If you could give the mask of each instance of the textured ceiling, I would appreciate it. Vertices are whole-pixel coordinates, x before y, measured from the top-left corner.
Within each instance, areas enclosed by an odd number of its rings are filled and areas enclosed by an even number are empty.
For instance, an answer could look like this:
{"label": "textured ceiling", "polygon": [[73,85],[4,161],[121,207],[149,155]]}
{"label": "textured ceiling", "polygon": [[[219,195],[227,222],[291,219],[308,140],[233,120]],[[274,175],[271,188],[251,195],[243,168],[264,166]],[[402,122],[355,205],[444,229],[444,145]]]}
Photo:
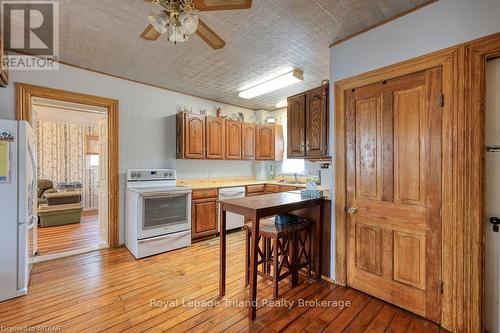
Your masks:
{"label": "textured ceiling", "polygon": [[[194,34],[187,43],[175,45],[168,43],[163,35],[157,42],[146,41],[138,37],[147,25],[147,14],[158,12],[158,7],[139,0],[64,0],[60,2],[60,59],[64,62],[198,96],[254,109],[274,110],[277,102],[289,96],[319,85],[323,79],[329,78],[329,44],[428,1],[426,0],[253,0],[253,7],[249,10],[200,12],[199,16],[227,42],[223,50],[213,50]],[[304,70],[304,82],[251,100],[245,100],[238,97],[238,91],[272,76],[295,68]]]}

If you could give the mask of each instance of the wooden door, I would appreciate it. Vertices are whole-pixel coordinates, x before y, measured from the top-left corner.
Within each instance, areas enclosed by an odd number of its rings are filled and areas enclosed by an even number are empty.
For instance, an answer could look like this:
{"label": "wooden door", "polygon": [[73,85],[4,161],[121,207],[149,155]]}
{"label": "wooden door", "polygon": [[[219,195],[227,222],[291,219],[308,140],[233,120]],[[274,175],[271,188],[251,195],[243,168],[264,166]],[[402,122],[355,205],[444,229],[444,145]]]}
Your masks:
{"label": "wooden door", "polygon": [[328,94],[328,86],[324,85],[306,93],[306,113],[305,117],[306,149],[306,156],[311,157],[318,157],[325,156],[329,153],[327,152],[328,136],[328,102],[327,98]]}
{"label": "wooden door", "polygon": [[305,157],[305,94],[288,97],[287,118],[287,157]]}
{"label": "wooden door", "polygon": [[255,155],[256,143],[255,139],[256,135],[255,130],[255,124],[243,123],[242,126],[242,159],[247,160],[251,160],[255,159]]}
{"label": "wooden door", "polygon": [[275,148],[274,129],[274,125],[256,125],[256,160],[274,160],[275,156]]}
{"label": "wooden door", "polygon": [[206,199],[202,200],[193,201],[192,206],[192,238],[194,239],[208,236],[217,234],[217,201],[214,199]]}
{"label": "wooden door", "polygon": [[241,146],[241,122],[230,120],[226,120],[225,123],[226,155],[226,159],[233,160],[240,160],[242,151]]}
{"label": "wooden door", "polygon": [[99,197],[98,204],[98,208],[99,230],[101,238],[107,242],[109,238],[108,229],[109,201],[109,172],[108,168],[109,164],[108,155],[108,116],[98,120],[98,130],[99,140],[98,144],[99,148],[99,166],[98,175],[99,179],[98,186],[98,193]]}
{"label": "wooden door", "polygon": [[347,280],[349,285],[439,323],[441,317],[441,163],[442,109],[440,102],[442,79],[441,68],[436,68],[352,90],[346,94],[346,148],[348,236],[347,241]]}
{"label": "wooden door", "polygon": [[185,128],[184,135],[185,135],[184,140],[185,143],[184,148],[184,157],[190,159],[188,158],[197,159],[205,159],[205,118],[204,116],[188,113],[186,113],[184,123]]}
{"label": "wooden door", "polygon": [[206,117],[206,159],[224,159],[224,146],[225,142],[224,137],[224,119],[216,117]]}
{"label": "wooden door", "polygon": [[[485,332],[500,332],[500,233],[493,230],[493,226],[489,221],[490,218],[500,218],[500,182],[500,153],[493,151],[485,153],[485,214],[487,221],[485,221],[486,226],[485,231],[485,280],[484,284],[485,288]],[[500,102],[500,96],[498,87],[500,87],[500,58],[489,60],[486,64],[486,93],[485,100],[486,104],[485,115],[485,135],[484,140],[486,145],[496,145],[500,143]]]}

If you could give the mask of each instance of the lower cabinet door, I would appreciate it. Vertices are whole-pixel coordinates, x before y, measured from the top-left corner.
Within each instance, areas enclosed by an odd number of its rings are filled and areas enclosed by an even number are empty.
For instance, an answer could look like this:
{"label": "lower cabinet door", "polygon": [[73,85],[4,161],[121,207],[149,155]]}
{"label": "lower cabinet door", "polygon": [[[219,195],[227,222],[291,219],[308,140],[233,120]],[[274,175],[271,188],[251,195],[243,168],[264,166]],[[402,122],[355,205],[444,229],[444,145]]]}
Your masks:
{"label": "lower cabinet door", "polygon": [[196,239],[218,234],[217,233],[218,231],[217,206],[217,201],[213,199],[208,199],[206,200],[198,200],[192,202],[192,239]]}

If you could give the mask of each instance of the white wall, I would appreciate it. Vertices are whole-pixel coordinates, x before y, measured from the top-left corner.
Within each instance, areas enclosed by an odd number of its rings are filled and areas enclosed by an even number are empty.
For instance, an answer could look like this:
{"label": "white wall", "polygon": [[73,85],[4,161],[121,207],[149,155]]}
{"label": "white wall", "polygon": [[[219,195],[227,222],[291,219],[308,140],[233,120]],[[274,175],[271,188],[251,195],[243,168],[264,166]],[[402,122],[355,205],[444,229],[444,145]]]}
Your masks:
{"label": "white wall", "polygon": [[178,178],[195,178],[254,175],[254,162],[244,161],[206,161],[193,163],[193,160],[175,160],[175,120],[176,106],[180,104],[192,107],[193,111],[204,109],[211,111],[220,106],[225,114],[231,114],[237,112],[244,112],[246,121],[253,121],[254,111],[248,109],[236,107],[144,85],[60,64],[59,71],[10,71],[10,85],[6,88],[0,88],[0,119],[15,119],[15,82],[20,82],[117,99],[119,100],[120,159],[119,163],[120,173],[120,240],[124,240],[124,215],[125,173],[128,168],[157,168],[172,167],[178,170]]}
{"label": "white wall", "polygon": [[[335,81],[346,78],[392,64],[397,63],[498,32],[500,31],[500,0],[440,0],[435,3],[353,38],[330,49],[330,80],[333,88]],[[333,122],[334,102],[333,89],[330,90],[330,111],[331,109],[330,123],[332,134],[334,126]],[[332,271],[334,268],[335,238],[332,234]],[[330,147],[334,147],[334,139],[333,134],[330,138]],[[335,230],[333,219],[331,231]]]}

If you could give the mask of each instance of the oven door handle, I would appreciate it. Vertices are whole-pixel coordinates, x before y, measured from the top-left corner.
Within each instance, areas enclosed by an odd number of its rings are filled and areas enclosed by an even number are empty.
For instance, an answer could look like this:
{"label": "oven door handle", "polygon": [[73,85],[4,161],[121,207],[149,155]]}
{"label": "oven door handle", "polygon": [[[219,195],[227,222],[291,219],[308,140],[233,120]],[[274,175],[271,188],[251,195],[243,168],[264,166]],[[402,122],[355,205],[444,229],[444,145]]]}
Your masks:
{"label": "oven door handle", "polygon": [[186,196],[186,195],[191,193],[191,191],[176,191],[174,192],[167,192],[169,193],[163,192],[153,192],[141,193],[140,195],[141,197],[150,198],[162,198],[179,197]]}

